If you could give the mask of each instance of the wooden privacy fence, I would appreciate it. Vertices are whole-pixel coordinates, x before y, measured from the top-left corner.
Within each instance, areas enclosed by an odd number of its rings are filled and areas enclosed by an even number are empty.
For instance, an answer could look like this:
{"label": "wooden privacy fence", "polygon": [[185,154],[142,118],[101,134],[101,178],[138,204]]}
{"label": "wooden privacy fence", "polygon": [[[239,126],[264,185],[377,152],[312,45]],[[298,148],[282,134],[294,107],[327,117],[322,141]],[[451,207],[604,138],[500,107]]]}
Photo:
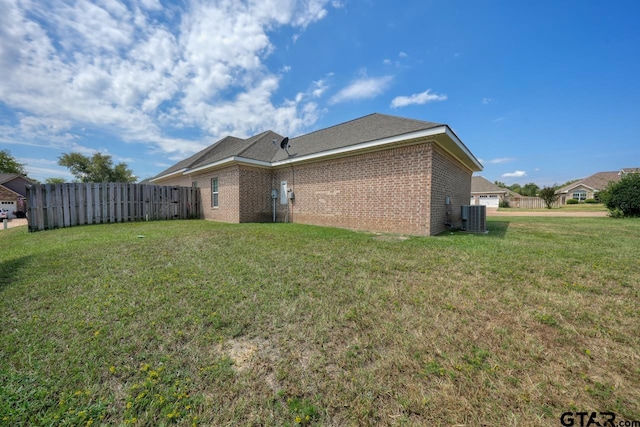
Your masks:
{"label": "wooden privacy fence", "polygon": [[[528,197],[524,196],[520,197],[512,197],[508,197],[509,207],[513,208],[536,209],[542,209],[547,207],[544,200],[538,197]],[[560,207],[558,200],[552,204],[552,207]]]}
{"label": "wooden privacy fence", "polygon": [[27,188],[27,214],[29,231],[35,231],[89,224],[155,220],[202,218],[199,188],[192,187],[162,186],[144,184],[112,183],[66,183],[64,184],[36,184]]}

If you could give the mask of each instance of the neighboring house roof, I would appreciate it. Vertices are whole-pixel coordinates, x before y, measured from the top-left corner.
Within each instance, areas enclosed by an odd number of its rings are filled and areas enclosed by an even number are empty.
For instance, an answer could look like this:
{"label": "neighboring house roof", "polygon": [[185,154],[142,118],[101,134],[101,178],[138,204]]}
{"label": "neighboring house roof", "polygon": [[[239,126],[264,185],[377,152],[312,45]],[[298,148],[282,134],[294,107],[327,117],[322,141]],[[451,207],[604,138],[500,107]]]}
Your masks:
{"label": "neighboring house roof", "polygon": [[27,178],[19,174],[15,173],[0,173],[0,186],[1,186],[21,196],[26,197],[26,186],[34,183]]}
{"label": "neighboring house roof", "polygon": [[640,173],[640,168],[624,168],[618,173],[621,175],[623,175],[629,173]]}
{"label": "neighboring house roof", "polygon": [[520,194],[509,189],[505,188],[505,189],[507,192],[507,196],[513,198],[520,198],[525,197]]}
{"label": "neighboring house roof", "polygon": [[22,176],[16,173],[0,173],[0,184],[4,184],[4,183],[12,180],[18,177],[20,177]]}
{"label": "neighboring house roof", "polygon": [[598,172],[586,178],[579,180],[561,188],[556,191],[556,194],[560,194],[567,193],[581,186],[586,187],[594,191],[600,191],[605,189],[610,182],[615,182],[620,181],[621,177],[619,172]]}
{"label": "neighboring house roof", "polygon": [[505,193],[505,194],[509,191],[505,188],[500,187],[481,176],[472,176],[471,187],[471,194],[480,193],[495,193],[493,194]]}
{"label": "neighboring house roof", "polygon": [[257,166],[269,167],[338,156],[353,152],[379,149],[387,146],[434,140],[473,172],[482,170],[481,164],[447,125],[375,113],[354,120],[290,139],[288,150],[281,150],[279,144],[283,137],[275,132],[267,131],[247,139],[228,136],[190,157],[172,166],[151,179],[151,182],[177,174],[185,174],[235,163],[242,163]]}

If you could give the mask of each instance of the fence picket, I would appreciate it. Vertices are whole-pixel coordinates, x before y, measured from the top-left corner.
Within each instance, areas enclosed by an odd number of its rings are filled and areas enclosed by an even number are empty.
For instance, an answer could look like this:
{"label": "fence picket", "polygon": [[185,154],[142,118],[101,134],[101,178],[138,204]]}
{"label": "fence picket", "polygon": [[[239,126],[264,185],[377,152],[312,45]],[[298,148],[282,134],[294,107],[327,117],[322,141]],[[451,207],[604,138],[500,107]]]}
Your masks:
{"label": "fence picket", "polygon": [[97,183],[68,183],[64,184],[35,184],[27,189],[28,231],[36,231],[74,226],[78,225],[149,220],[187,219],[200,217],[197,205],[199,198],[199,190],[195,187],[176,187],[141,184]]}
{"label": "fence picket", "polygon": [[[544,200],[538,197],[529,197],[525,196],[515,197],[512,196],[508,199],[510,207],[514,208],[535,209],[542,209],[547,207]],[[560,207],[559,202],[557,201],[552,204],[552,207]]]}

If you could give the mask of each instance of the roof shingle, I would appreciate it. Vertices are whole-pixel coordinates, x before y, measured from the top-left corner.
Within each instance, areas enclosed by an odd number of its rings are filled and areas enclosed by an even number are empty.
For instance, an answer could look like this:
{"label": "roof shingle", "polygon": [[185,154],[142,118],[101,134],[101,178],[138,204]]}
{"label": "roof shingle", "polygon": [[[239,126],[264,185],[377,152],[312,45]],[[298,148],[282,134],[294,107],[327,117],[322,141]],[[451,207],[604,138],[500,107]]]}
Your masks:
{"label": "roof shingle", "polygon": [[178,172],[184,169],[193,169],[205,167],[219,161],[236,157],[271,163],[358,145],[373,141],[377,141],[425,130],[447,126],[442,124],[374,113],[366,116],[290,139],[290,149],[281,151],[279,144],[284,137],[269,130],[249,138],[244,139],[228,136],[188,158],[179,162],[157,175],[153,180]]}

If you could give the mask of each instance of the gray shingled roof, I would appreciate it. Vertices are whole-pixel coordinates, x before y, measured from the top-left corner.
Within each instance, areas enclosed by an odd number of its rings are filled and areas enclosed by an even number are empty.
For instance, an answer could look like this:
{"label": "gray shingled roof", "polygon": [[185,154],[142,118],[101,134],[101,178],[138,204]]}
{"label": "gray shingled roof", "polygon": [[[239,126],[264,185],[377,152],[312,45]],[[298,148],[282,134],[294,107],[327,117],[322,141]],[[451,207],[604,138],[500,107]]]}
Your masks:
{"label": "gray shingled roof", "polygon": [[607,187],[610,182],[618,182],[621,178],[618,171],[613,172],[599,172],[586,178],[582,179],[563,187],[556,191],[556,193],[563,193],[567,192],[576,187],[580,185],[584,185],[599,191],[603,190]]}
{"label": "gray shingled roof", "polygon": [[273,144],[272,141],[277,139],[278,143],[283,137],[271,131],[266,131],[247,139],[241,139],[233,137],[227,137],[215,144],[213,149],[193,163],[189,168],[196,168],[232,157],[240,157],[269,162],[279,147]]}
{"label": "gray shingled roof", "polygon": [[[297,157],[350,146],[427,129],[444,126],[441,124],[374,113],[360,118],[291,139],[289,151],[293,157]],[[280,150],[273,158],[273,162],[284,160],[289,157],[284,150]]]}
{"label": "gray shingled roof", "polygon": [[472,176],[471,187],[471,193],[507,193],[507,189],[500,187],[481,176]]}
{"label": "gray shingled roof", "polygon": [[193,169],[210,165],[216,162],[234,157],[257,160],[270,163],[357,145],[386,138],[400,136],[419,131],[445,126],[441,124],[375,113],[366,116],[290,139],[290,147],[287,151],[281,150],[279,144],[284,137],[270,130],[246,139],[228,136],[201,151],[163,171],[156,178],[168,175],[186,168]]}
{"label": "gray shingled roof", "polygon": [[0,173],[0,184],[4,183],[16,178],[22,176],[16,173]]}

